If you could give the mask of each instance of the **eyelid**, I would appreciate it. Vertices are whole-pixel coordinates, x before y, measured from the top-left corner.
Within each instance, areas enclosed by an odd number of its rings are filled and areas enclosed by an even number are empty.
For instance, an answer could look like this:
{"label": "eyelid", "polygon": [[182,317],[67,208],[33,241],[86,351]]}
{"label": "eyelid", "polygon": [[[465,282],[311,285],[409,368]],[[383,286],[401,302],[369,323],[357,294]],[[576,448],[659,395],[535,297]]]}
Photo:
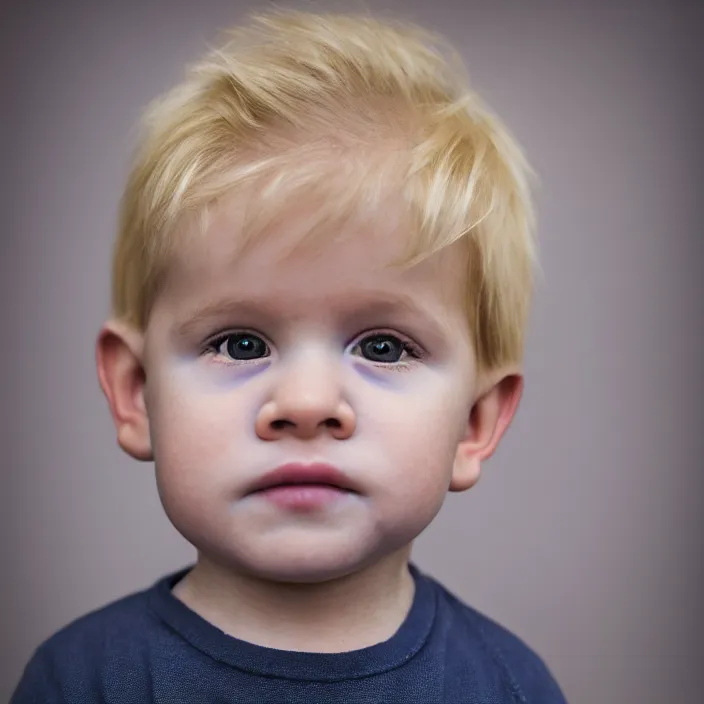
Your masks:
{"label": "eyelid", "polygon": [[348,344],[347,349],[352,349],[361,343],[366,338],[379,336],[381,337],[385,336],[397,338],[400,341],[412,351],[413,355],[419,359],[424,359],[427,355],[425,348],[408,335],[397,330],[386,328],[372,328],[367,331],[360,333],[354,338],[352,342]]}
{"label": "eyelid", "polygon": [[[410,349],[414,357],[418,359],[424,359],[427,355],[426,349],[410,336],[395,329],[383,328],[371,328],[359,333],[345,346],[346,350],[352,349],[368,337],[387,336],[396,338]],[[266,345],[270,353],[275,348],[266,335],[252,328],[243,327],[224,329],[207,337],[202,346],[203,353],[216,350],[227,338],[237,335],[251,335],[260,338]]]}
{"label": "eyelid", "polygon": [[233,365],[237,365],[259,363],[264,359],[271,357],[273,351],[273,347],[266,336],[252,330],[234,328],[236,329],[225,330],[208,337],[202,344],[201,355],[224,356],[219,351],[220,346],[230,337],[240,335],[256,337],[261,339],[264,343],[267,349],[267,355],[247,360],[240,360],[230,359],[226,362],[221,362],[222,364]]}
{"label": "eyelid", "polygon": [[253,329],[247,328],[232,328],[223,330],[217,333],[213,334],[206,338],[202,344],[205,349],[210,348],[217,342],[222,342],[229,337],[239,335],[251,335],[259,338],[266,343],[267,346],[271,348],[271,343],[267,337],[261,333]]}

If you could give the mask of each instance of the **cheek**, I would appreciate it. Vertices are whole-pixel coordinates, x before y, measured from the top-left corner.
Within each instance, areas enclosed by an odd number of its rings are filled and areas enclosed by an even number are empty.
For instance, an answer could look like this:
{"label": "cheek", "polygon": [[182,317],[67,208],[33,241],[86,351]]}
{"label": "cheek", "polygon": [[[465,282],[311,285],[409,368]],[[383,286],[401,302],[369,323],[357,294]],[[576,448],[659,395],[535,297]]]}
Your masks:
{"label": "cheek", "polygon": [[457,446],[462,434],[459,429],[465,425],[459,420],[465,415],[460,405],[438,399],[437,403],[426,397],[425,404],[406,404],[398,413],[397,422],[389,421],[379,428],[378,441],[383,449],[382,462],[375,488],[381,532],[393,543],[400,545],[410,543],[431,523],[441,509],[449,489]]}
{"label": "cheek", "polygon": [[394,409],[388,408],[381,425],[376,418],[377,441],[383,445],[388,456],[388,470],[393,476],[399,496],[427,493],[429,497],[444,493],[448,488],[457,447],[466,430],[468,418],[467,401],[447,385],[420,394],[412,399],[398,399],[394,404]]}
{"label": "cheek", "polygon": [[232,454],[232,448],[240,444],[247,425],[246,412],[241,400],[235,401],[230,394],[215,394],[209,393],[192,380],[172,377],[158,380],[152,387],[149,402],[150,429],[154,451],[157,477],[161,490],[172,496],[188,496],[191,501],[198,496],[205,496],[227,480],[222,468],[229,465],[222,460]]}

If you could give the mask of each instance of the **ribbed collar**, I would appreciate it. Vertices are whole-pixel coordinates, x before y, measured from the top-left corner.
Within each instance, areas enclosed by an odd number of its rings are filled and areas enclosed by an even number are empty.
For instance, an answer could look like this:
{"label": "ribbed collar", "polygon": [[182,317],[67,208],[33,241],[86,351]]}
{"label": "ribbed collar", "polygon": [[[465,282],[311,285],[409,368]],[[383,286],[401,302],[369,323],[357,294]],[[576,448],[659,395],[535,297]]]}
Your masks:
{"label": "ribbed collar", "polygon": [[430,636],[436,613],[436,595],[432,584],[412,563],[409,567],[415,582],[415,591],[413,603],[403,623],[391,638],[381,643],[361,649],[343,653],[312,653],[281,650],[260,646],[229,636],[197,614],[174,596],[171,589],[191,570],[192,566],[162,578],[148,591],[149,607],[174,630],[194,647],[216,660],[255,675],[310,681],[327,682],[364,677],[388,671],[403,665],[418,653]]}

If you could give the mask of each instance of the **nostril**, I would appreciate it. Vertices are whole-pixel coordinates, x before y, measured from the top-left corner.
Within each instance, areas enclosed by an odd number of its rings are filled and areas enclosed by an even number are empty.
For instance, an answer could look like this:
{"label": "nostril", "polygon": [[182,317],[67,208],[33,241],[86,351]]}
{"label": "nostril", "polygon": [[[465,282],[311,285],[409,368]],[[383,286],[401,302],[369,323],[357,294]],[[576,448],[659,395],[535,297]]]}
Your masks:
{"label": "nostril", "polygon": [[[297,423],[284,419],[278,419],[271,421],[270,426],[274,431],[281,431],[290,428],[296,427]],[[320,424],[329,429],[342,429],[342,424],[340,420],[335,418],[328,418]]]}

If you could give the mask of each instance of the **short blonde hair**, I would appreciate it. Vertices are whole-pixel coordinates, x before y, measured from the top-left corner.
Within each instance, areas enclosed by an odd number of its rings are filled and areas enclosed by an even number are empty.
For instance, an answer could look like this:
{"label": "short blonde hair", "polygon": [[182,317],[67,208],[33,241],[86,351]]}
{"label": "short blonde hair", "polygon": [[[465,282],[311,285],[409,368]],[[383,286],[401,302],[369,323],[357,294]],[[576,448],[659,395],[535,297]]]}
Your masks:
{"label": "short blonde hair", "polygon": [[465,240],[470,254],[467,276],[468,317],[479,369],[487,370],[520,362],[530,301],[535,257],[529,166],[515,141],[470,88],[459,62],[439,38],[414,26],[380,21],[364,16],[331,15],[279,11],[253,17],[251,24],[231,31],[223,45],[189,70],[183,82],[151,106],[146,115],[145,130],[124,192],[113,262],[113,315],[144,330],[162,277],[182,235],[184,218],[203,219],[212,205],[239,188],[258,182],[260,187],[246,189],[257,200],[250,232],[259,232],[306,190],[321,197],[320,224],[348,216],[362,204],[379,206],[384,195],[401,195],[411,223],[407,264],[411,265],[458,240]]}

